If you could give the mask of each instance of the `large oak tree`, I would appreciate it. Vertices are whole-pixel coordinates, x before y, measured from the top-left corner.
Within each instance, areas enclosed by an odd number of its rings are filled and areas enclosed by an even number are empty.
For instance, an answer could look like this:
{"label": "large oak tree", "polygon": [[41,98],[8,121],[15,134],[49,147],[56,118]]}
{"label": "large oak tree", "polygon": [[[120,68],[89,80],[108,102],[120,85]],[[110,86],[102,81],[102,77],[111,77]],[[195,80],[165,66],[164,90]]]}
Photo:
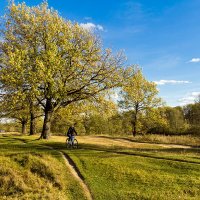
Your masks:
{"label": "large oak tree", "polygon": [[121,83],[121,79],[124,72],[122,68],[124,57],[120,53],[114,56],[109,49],[103,50],[102,45],[95,35],[79,26],[79,24],[68,21],[59,16],[55,10],[48,8],[47,2],[35,7],[28,7],[25,3],[17,4],[12,3],[9,7],[6,17],[5,26],[3,33],[3,42],[1,42],[1,49],[0,60],[1,64],[0,73],[2,87],[6,93],[7,88],[11,86],[16,89],[16,95],[32,95],[39,103],[44,111],[44,122],[41,137],[45,139],[49,137],[52,115],[58,108],[67,106],[72,103],[97,96],[100,92],[117,86]]}

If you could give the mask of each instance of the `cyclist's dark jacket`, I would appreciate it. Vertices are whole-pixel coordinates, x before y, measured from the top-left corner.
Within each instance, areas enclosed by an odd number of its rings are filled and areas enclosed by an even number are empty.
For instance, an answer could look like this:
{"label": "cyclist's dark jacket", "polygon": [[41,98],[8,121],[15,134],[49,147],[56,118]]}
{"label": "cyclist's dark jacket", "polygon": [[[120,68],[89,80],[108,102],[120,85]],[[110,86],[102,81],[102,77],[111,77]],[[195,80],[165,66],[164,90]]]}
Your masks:
{"label": "cyclist's dark jacket", "polygon": [[77,136],[77,133],[74,127],[69,127],[67,134],[68,137],[73,136],[76,134]]}

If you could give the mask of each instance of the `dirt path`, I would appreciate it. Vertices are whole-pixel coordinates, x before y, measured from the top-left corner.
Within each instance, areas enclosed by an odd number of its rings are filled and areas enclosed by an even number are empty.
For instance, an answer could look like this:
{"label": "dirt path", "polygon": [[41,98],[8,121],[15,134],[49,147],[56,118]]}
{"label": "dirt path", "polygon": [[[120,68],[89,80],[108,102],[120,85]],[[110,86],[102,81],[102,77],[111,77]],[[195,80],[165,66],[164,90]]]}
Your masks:
{"label": "dirt path", "polygon": [[133,141],[128,139],[118,138],[113,138],[97,136],[89,136],[91,137],[85,136],[83,136],[78,139],[81,143],[85,144],[100,145],[110,147],[118,147],[135,148],[147,149],[151,148],[152,149],[163,148],[170,149],[168,148],[185,149],[199,149],[199,147],[196,147],[188,145],[174,144],[155,143],[151,142],[141,142]]}
{"label": "dirt path", "polygon": [[63,157],[64,161],[64,162],[66,166],[70,171],[74,178],[78,181],[82,188],[87,198],[87,200],[93,200],[91,193],[88,186],[87,185],[84,181],[84,178],[80,171],[74,162],[70,157],[69,155],[52,147],[44,145],[39,145],[37,146],[42,146],[47,148],[58,152]]}
{"label": "dirt path", "polygon": [[60,152],[62,156],[65,161],[66,166],[69,168],[71,173],[74,177],[80,184],[88,200],[92,200],[93,199],[90,191],[88,187],[84,181],[84,177],[83,177],[75,163],[73,161],[66,153]]}
{"label": "dirt path", "polygon": [[143,145],[147,145],[158,146],[168,148],[176,148],[191,149],[195,147],[190,146],[175,144],[169,144],[171,143],[167,144],[155,143],[141,142],[128,141],[124,139],[118,139],[116,140],[121,141],[125,143],[131,143],[129,142],[133,143],[138,144],[138,143]]}
{"label": "dirt path", "polygon": [[[84,177],[82,175],[80,171],[74,162],[70,157],[69,155],[52,147],[44,145],[36,145],[39,146],[44,147],[57,152],[63,157],[64,161],[64,162],[66,166],[70,171],[74,178],[78,181],[82,188],[86,197],[87,197],[87,200],[93,200],[91,193],[87,185],[84,181]],[[14,138],[17,140],[21,141],[23,145],[28,143],[23,140]]]}

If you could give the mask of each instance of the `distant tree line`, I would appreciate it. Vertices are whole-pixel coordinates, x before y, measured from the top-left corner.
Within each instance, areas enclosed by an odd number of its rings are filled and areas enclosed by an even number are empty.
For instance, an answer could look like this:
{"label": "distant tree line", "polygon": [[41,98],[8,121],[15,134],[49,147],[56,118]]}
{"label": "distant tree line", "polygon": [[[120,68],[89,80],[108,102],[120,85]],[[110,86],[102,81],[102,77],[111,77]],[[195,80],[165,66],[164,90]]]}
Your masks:
{"label": "distant tree line", "polygon": [[[178,106],[176,107],[168,107],[164,106],[157,108],[152,109],[149,113],[141,113],[138,117],[138,124],[136,132],[141,135],[148,134],[174,135],[184,135],[188,134],[191,135],[200,136],[200,103],[195,102],[194,104],[189,104],[182,107]],[[95,134],[121,135],[133,135],[133,116],[135,115],[134,110],[126,111],[120,111],[119,108],[114,108],[117,110],[113,110],[112,113],[107,113],[107,109],[102,112],[104,113],[95,111],[91,112],[87,115],[82,113],[82,115],[80,118],[76,118],[73,122],[77,122],[77,127],[80,134],[92,135]],[[53,120],[54,126],[52,131],[56,133],[64,134],[66,128],[72,121],[63,114],[62,113],[62,117],[58,114]]]}

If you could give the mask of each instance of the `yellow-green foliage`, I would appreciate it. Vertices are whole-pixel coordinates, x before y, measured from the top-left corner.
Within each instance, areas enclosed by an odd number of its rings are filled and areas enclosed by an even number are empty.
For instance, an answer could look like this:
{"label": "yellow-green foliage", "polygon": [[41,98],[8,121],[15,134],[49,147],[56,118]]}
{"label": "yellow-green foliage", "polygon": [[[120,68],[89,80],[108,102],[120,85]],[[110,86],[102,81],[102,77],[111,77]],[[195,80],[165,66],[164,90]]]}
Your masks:
{"label": "yellow-green foliage", "polygon": [[15,88],[18,86],[17,91],[17,95],[24,95],[23,90],[25,86],[35,95],[42,99],[53,98],[56,103],[53,107],[58,104],[68,105],[71,101],[75,101],[93,96],[99,92],[106,89],[111,88],[121,83],[121,73],[125,70],[122,70],[123,56],[120,54],[114,57],[109,49],[104,51],[101,46],[100,42],[94,34],[84,29],[76,23],[75,24],[60,17],[56,11],[48,7],[47,3],[43,3],[36,7],[29,7],[24,3],[15,5],[14,3],[9,6],[9,12],[7,13],[5,33],[4,34],[4,41],[1,46],[3,52],[0,59],[6,65],[0,70],[2,84],[3,82],[7,88],[9,86]]}
{"label": "yellow-green foliage", "polygon": [[[135,68],[135,74],[134,74],[124,81],[123,92],[123,99],[121,102],[121,106],[127,110],[129,110],[133,111],[132,117],[131,122],[132,120],[133,130],[133,135],[136,135],[136,132],[140,130],[141,131],[142,131],[140,118],[151,119],[153,118],[149,118],[147,113],[152,111],[150,110],[161,105],[161,99],[157,97],[158,91],[156,87],[156,84],[152,82],[146,80],[142,73],[141,69]],[[155,116],[156,112],[154,112]]]}
{"label": "yellow-green foliage", "polygon": [[0,56],[1,63],[0,76],[0,81],[5,92],[8,93],[12,90],[15,90],[14,96],[19,97],[23,99],[28,96],[35,97],[39,104],[44,108],[45,112],[44,127],[42,137],[47,138],[50,130],[50,126],[52,115],[57,108],[68,106],[70,103],[95,97],[100,93],[105,90],[121,85],[122,79],[125,71],[123,67],[124,57],[121,53],[114,55],[110,49],[103,50],[101,43],[97,37],[89,31],[83,28],[77,23],[73,23],[64,19],[54,10],[49,8],[46,2],[34,7],[29,7],[24,3],[20,4],[10,3],[5,22],[5,28],[1,45],[2,52]]}
{"label": "yellow-green foliage", "polygon": [[[53,121],[51,122],[55,125],[52,128],[52,132],[64,135],[66,132],[69,126],[77,122],[76,126],[76,130],[77,130],[79,134],[85,134],[85,133],[89,134],[86,129],[87,129],[87,120],[91,120],[93,118],[97,116],[108,123],[109,118],[117,112],[117,107],[115,103],[110,100],[106,100],[105,96],[102,95],[98,97],[98,101],[92,102],[94,101],[84,101],[78,102],[71,104],[65,108],[62,108],[57,111],[54,115]],[[96,123],[97,122],[101,127],[101,124],[99,120],[91,125],[95,126]]]}
{"label": "yellow-green foliage", "polygon": [[125,107],[135,109],[137,106],[139,111],[143,110],[147,110],[149,108],[155,107],[161,104],[161,99],[157,97],[158,91],[155,83],[148,81],[147,81],[143,75],[141,70],[136,68],[135,71],[136,71],[135,74],[125,81],[123,89],[125,93],[124,95],[125,103],[124,101]]}

